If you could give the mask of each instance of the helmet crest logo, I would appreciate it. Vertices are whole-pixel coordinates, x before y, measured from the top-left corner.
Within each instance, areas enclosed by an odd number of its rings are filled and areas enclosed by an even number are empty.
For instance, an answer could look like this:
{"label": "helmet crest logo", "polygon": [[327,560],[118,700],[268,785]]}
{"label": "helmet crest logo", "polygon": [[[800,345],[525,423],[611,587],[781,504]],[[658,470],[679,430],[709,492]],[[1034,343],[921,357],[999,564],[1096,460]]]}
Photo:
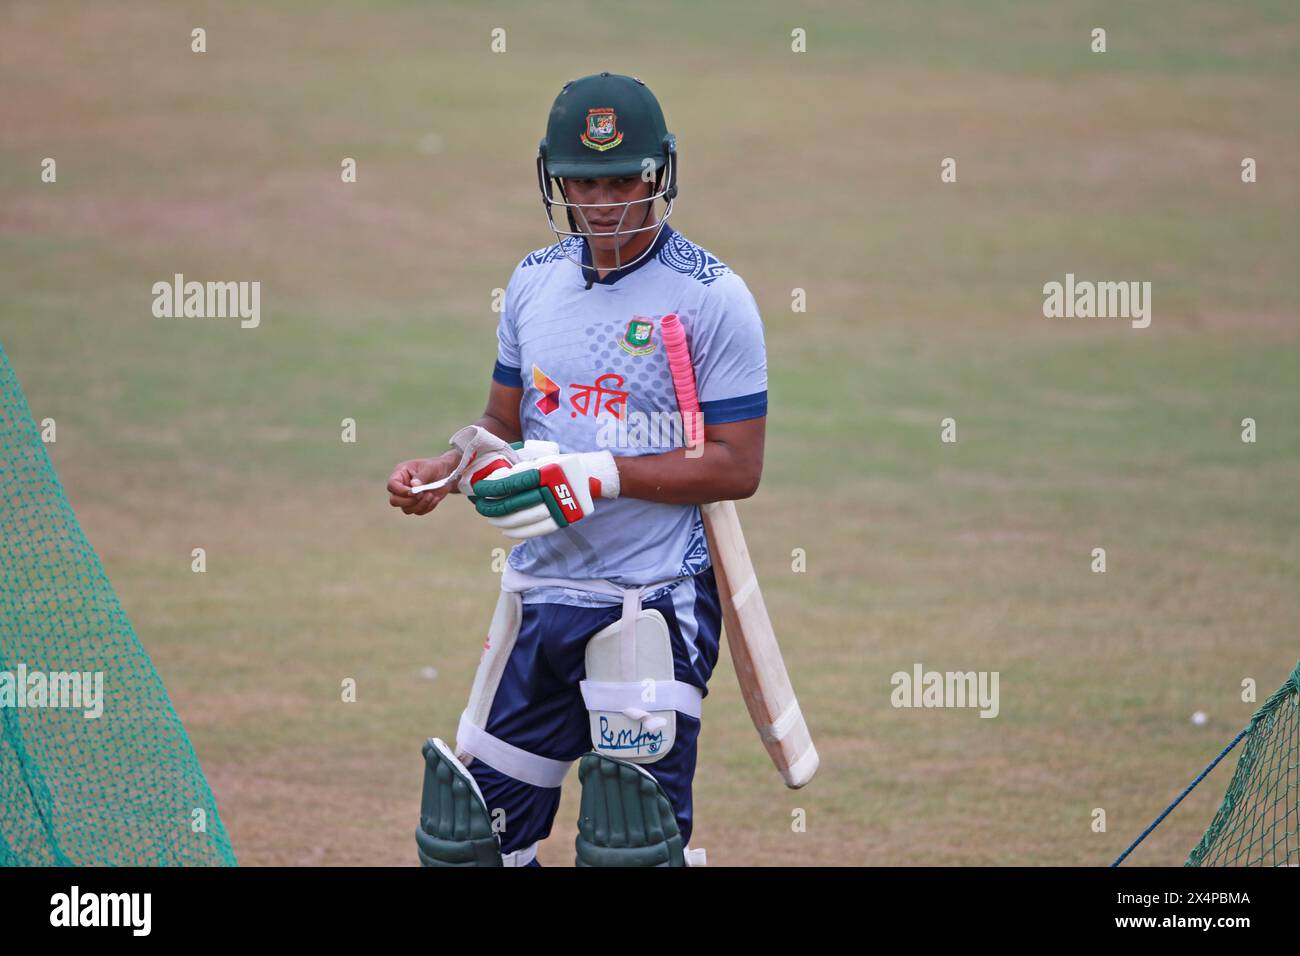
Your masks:
{"label": "helmet crest logo", "polygon": [[588,110],[585,133],[581,136],[581,140],[586,147],[599,151],[604,151],[614,148],[622,141],[623,135],[617,128],[617,118],[613,108],[593,108]]}

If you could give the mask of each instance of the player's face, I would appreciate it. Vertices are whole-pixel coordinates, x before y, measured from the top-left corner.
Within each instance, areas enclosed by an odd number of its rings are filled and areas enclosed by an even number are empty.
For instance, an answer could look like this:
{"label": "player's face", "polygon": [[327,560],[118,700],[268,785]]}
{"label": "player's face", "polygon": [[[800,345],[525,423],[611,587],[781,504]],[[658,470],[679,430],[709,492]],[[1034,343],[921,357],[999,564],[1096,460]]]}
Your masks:
{"label": "player's face", "polygon": [[[645,182],[638,174],[630,176],[564,179],[565,191],[570,202],[587,206],[573,211],[579,228],[589,233],[593,245],[599,250],[609,251],[647,235],[643,233],[615,238],[611,235],[617,230],[624,233],[647,224],[654,182]],[[633,203],[625,207],[621,203]]]}

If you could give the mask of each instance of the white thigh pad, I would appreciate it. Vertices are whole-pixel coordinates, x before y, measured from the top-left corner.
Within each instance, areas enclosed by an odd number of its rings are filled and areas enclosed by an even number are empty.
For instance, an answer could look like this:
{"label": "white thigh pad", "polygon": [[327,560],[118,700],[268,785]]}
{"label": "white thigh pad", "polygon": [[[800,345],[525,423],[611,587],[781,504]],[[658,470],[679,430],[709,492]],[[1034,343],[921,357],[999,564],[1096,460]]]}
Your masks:
{"label": "white thigh pad", "polygon": [[589,711],[593,748],[597,753],[635,763],[655,762],[671,750],[675,739],[677,709],[699,716],[699,689],[674,681],[673,657],[668,624],[659,610],[642,609],[636,618],[635,639],[626,646],[620,619],[591,637],[585,651],[586,678],[581,687]]}
{"label": "white thigh pad", "polygon": [[[465,714],[470,723],[480,728],[486,725],[499,684],[519,632],[522,615],[522,599],[520,594],[503,591],[499,596],[489,628]],[[474,755],[458,745],[455,756],[465,762]]]}
{"label": "white thigh pad", "polygon": [[518,637],[522,618],[522,600],[520,593],[502,591],[498,600],[467,707],[462,714],[458,729],[455,756],[466,766],[477,759],[510,777],[535,786],[549,788],[559,787],[571,763],[533,754],[487,733],[486,727],[503,674]]}

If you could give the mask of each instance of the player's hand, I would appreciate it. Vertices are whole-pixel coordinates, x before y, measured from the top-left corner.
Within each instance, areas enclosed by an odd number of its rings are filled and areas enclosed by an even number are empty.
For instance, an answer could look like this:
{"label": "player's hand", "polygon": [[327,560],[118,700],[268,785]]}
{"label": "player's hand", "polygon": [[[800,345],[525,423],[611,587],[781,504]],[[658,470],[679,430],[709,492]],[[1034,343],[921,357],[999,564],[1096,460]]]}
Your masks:
{"label": "player's hand", "polygon": [[619,475],[612,454],[606,451],[592,453],[556,454],[521,461],[507,469],[473,483],[473,502],[478,512],[511,538],[530,538],[567,527],[593,512],[596,498],[617,498],[619,491]]}
{"label": "player's hand", "polygon": [[390,505],[400,509],[407,515],[424,515],[433,510],[452,489],[451,482],[442,488],[427,491],[412,495],[411,488],[417,485],[431,483],[447,476],[455,467],[455,462],[448,462],[445,457],[416,459],[403,462],[397,465],[390,476],[387,485]]}

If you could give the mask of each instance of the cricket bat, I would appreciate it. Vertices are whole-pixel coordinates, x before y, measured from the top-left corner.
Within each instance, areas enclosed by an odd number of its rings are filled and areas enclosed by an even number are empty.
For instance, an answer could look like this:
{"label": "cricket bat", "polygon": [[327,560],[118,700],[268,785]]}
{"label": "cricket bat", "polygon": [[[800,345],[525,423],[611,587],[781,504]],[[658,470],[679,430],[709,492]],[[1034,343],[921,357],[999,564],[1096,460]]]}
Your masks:
{"label": "cricket bat", "polygon": [[[746,706],[772,761],[789,788],[800,788],[811,780],[819,765],[819,758],[794,692],[754,571],[734,502],[722,501],[700,506],[722,606],[724,627]],[[685,331],[675,313],[661,319],[662,335],[679,407],[684,420],[687,449],[703,444],[704,428]]]}

